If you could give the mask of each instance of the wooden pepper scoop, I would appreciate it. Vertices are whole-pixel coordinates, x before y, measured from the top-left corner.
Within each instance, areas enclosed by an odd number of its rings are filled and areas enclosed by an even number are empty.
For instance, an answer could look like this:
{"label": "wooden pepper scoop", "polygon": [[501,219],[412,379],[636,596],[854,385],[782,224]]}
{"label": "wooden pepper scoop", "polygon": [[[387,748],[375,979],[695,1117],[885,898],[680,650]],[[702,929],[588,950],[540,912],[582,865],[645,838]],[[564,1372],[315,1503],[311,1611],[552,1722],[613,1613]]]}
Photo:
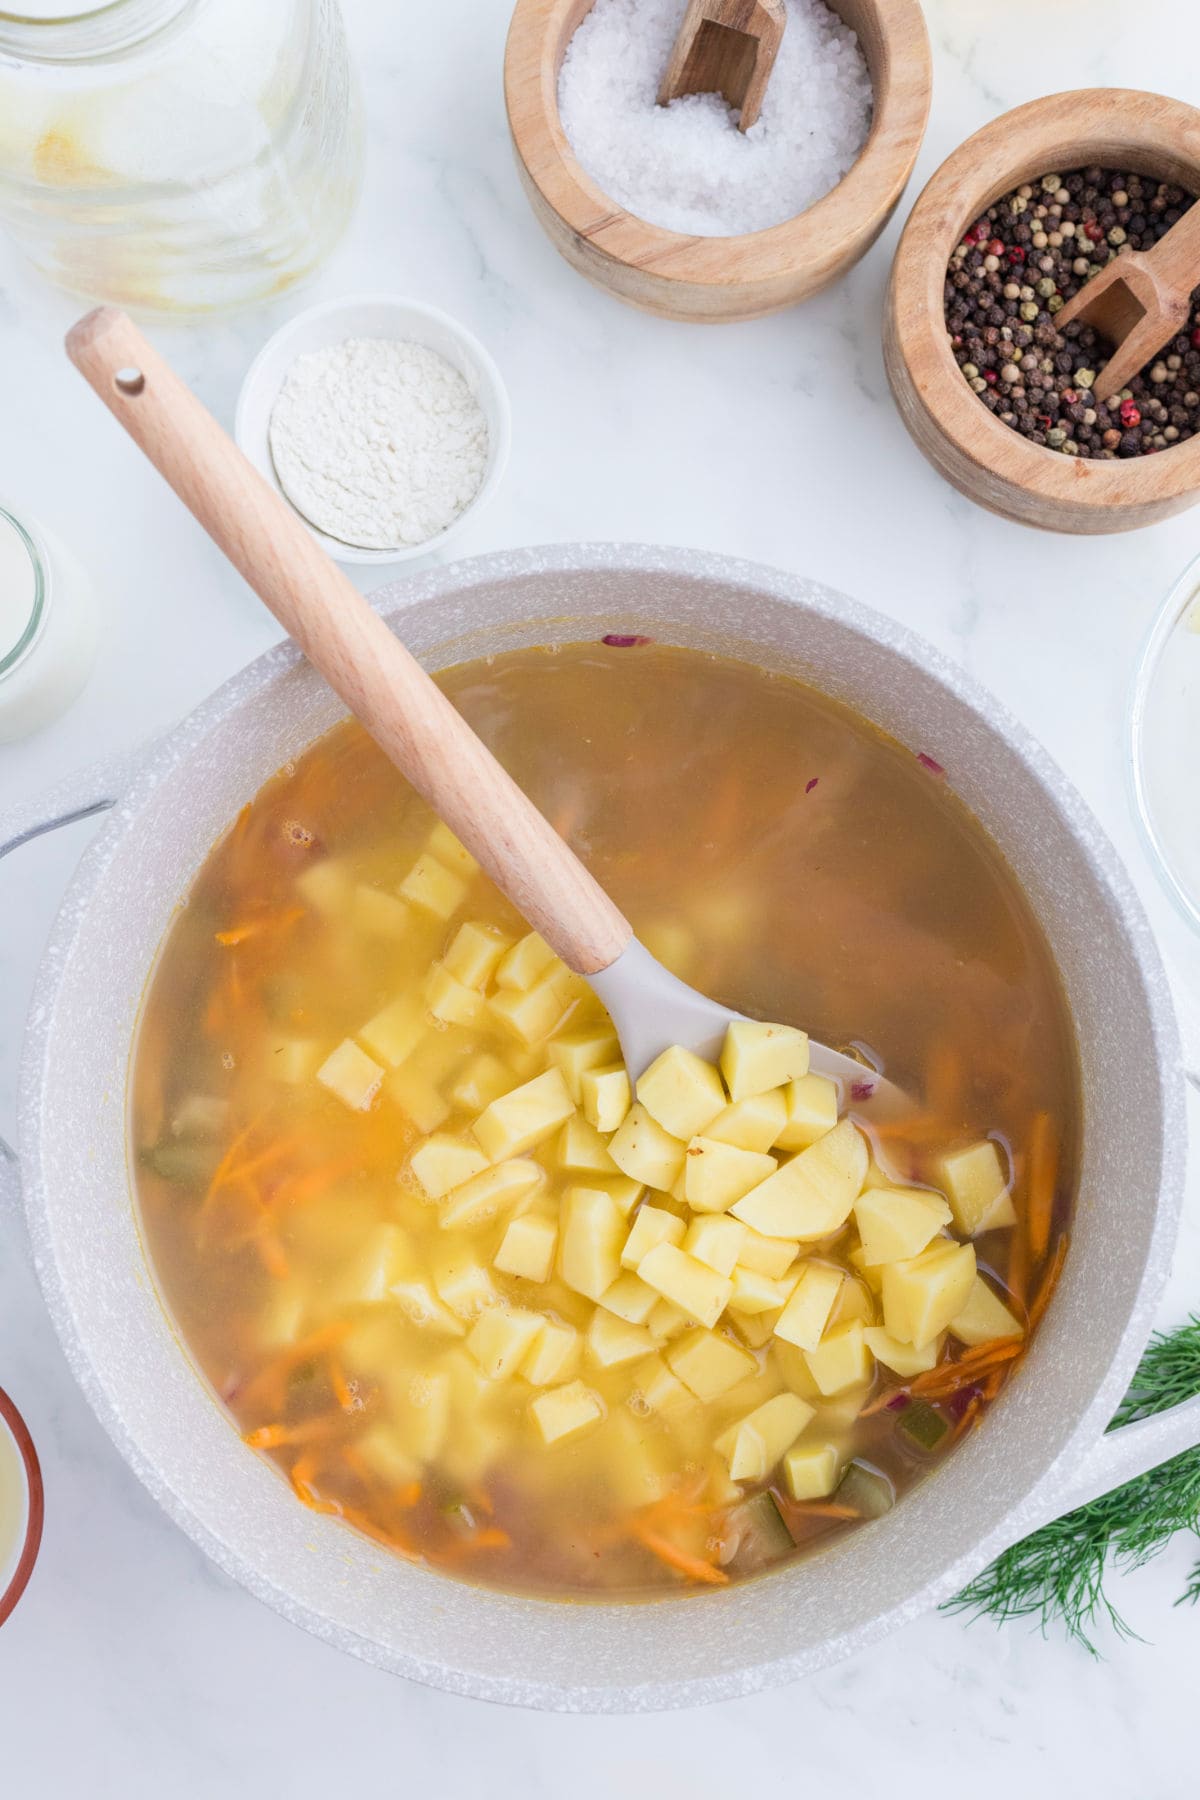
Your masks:
{"label": "wooden pepper scoop", "polygon": [[720,92],[732,108],[740,109],[739,129],[745,133],[757,120],[786,23],[784,0],[690,0],[658,94],[658,104],[665,105],[679,96],[707,92]]}
{"label": "wooden pepper scoop", "polygon": [[1059,331],[1074,321],[1089,326],[1115,346],[1112,355],[1097,373],[1092,392],[1104,400],[1119,393],[1188,322],[1192,292],[1200,283],[1200,203],[1196,201],[1149,252],[1129,251],[1112,259],[1059,311],[1054,322]]}

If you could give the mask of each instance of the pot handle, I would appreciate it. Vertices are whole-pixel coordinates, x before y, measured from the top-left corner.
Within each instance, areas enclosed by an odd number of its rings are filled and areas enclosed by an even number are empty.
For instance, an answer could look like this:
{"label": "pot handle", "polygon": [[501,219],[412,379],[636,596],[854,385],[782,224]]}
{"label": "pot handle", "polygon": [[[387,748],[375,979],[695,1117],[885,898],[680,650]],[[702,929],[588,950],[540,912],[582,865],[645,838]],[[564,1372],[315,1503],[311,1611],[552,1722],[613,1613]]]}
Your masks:
{"label": "pot handle", "polygon": [[136,749],[112,756],[64,778],[48,790],[28,800],[21,801],[0,816],[0,859],[41,835],[109,810],[119,802],[146,758],[152,745],[144,744]]}

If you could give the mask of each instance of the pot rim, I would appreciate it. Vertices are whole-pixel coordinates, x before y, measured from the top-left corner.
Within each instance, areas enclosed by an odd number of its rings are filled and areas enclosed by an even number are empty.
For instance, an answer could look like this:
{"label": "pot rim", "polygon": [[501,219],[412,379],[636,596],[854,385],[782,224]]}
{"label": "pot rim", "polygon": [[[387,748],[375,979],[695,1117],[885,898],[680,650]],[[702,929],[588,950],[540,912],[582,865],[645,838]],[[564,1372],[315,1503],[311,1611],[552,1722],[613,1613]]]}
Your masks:
{"label": "pot rim", "polygon": [[[1166,974],[1146,914],[1116,852],[1076,789],[1025,727],[958,665],[908,627],[836,591],[764,565],[683,548],[583,542],[492,553],[402,578],[376,591],[371,600],[390,619],[421,600],[445,601],[487,582],[517,582],[532,575],[613,572],[666,575],[745,588],[841,623],[946,686],[1015,752],[1053,799],[1069,833],[1120,921],[1141,982],[1156,1049],[1162,1114],[1162,1175],[1143,1271],[1114,1351],[1054,1456],[971,1550],[887,1610],[813,1647],[715,1674],[621,1687],[505,1679],[391,1650],[297,1602],[215,1534],[159,1473],[120,1413],[80,1337],[53,1250],[48,1204],[38,1152],[45,1064],[56,996],[81,914],[122,840],[160,781],[219,724],[303,658],[290,641],[275,645],[236,674],[151,748],[132,784],[82,858],[50,935],[35,985],[23,1049],[19,1090],[20,1141],[27,1154],[25,1200],[39,1279],[72,1373],[118,1450],[166,1513],[238,1584],[310,1633],[379,1667],[459,1695],[554,1711],[620,1712],[664,1710],[736,1698],[793,1680],[855,1653],[950,1597],[1006,1547],[1053,1515],[1080,1458],[1099,1440],[1125,1390],[1152,1327],[1155,1307],[1166,1281],[1181,1208],[1186,1155],[1183,1085],[1167,1078],[1180,1064],[1179,1038]],[[685,1596],[670,1604],[697,1604]]]}

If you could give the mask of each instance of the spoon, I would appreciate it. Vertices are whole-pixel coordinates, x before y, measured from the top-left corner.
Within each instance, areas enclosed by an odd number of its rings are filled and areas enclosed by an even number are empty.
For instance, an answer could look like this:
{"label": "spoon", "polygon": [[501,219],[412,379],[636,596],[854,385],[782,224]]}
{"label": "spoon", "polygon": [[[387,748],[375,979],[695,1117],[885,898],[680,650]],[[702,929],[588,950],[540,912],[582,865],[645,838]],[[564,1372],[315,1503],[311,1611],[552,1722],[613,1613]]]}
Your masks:
{"label": "spoon", "polygon": [[756,123],[786,24],[784,0],[690,0],[656,99],[664,106],[679,96],[718,91],[732,108],[740,110],[739,129],[745,133]]}
{"label": "spoon", "polygon": [[1174,336],[1184,329],[1190,315],[1192,292],[1200,282],[1200,201],[1193,204],[1150,251],[1129,251],[1117,256],[1088,281],[1056,315],[1054,323],[1060,332],[1073,321],[1089,326],[1115,347],[1112,354],[1097,372],[1092,391],[1103,399],[1118,394]]}
{"label": "spoon", "polygon": [[[318,546],[299,517],[258,473],[204,407],[122,311],[105,306],[79,320],[65,339],[69,357],[110,410],[367,731],[533,927],[569,967],[586,978],[613,1020],[629,1074],[635,1081],[661,1051],[676,1043],[714,1061],[730,1022],[742,1016],[686,986],[651,956],[621,911],[336,564]],[[896,1088],[850,1056],[813,1043],[811,1067],[842,1082],[856,1109],[880,1116],[902,1098]]]}

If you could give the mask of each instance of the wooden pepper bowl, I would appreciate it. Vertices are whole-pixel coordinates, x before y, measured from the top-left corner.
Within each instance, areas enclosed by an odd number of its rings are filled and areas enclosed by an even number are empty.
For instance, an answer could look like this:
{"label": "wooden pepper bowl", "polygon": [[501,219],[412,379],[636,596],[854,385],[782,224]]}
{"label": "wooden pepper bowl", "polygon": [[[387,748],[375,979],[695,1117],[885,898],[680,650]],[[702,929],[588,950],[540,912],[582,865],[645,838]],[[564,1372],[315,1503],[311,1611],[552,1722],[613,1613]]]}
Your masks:
{"label": "wooden pepper bowl", "polygon": [[905,186],[922,142],[930,104],[932,76],[928,37],[918,0],[831,0],[832,7],[859,36],[875,92],[872,126],[861,154],[841,182],[802,214],[777,226],[739,237],[700,237],[658,228],[628,213],[599,189],[576,161],[560,121],[557,98],[559,70],[571,39],[594,0],[516,0],[504,58],[506,104],[519,172],[534,211],[555,246],[574,268],[620,299],[666,318],[722,323],[761,316],[796,304],[825,287],[857,262],[881,233]]}
{"label": "wooden pepper bowl", "polygon": [[914,206],[896,251],[885,308],[883,359],[902,419],[917,445],[943,476],[968,497],[997,514],[1040,528],[1087,535],[1142,527],[1183,510],[1200,498],[1200,436],[1156,454],[1116,461],[1071,457],[1028,441],[982,406],[954,362],[944,321],[944,277],[951,254],[968,227],[997,199],[1048,171],[1066,173],[1092,165],[1171,181],[1200,196],[1200,111],[1181,102],[1137,90],[1087,89],[1042,98],[1003,115],[971,137],[936,171]]}

